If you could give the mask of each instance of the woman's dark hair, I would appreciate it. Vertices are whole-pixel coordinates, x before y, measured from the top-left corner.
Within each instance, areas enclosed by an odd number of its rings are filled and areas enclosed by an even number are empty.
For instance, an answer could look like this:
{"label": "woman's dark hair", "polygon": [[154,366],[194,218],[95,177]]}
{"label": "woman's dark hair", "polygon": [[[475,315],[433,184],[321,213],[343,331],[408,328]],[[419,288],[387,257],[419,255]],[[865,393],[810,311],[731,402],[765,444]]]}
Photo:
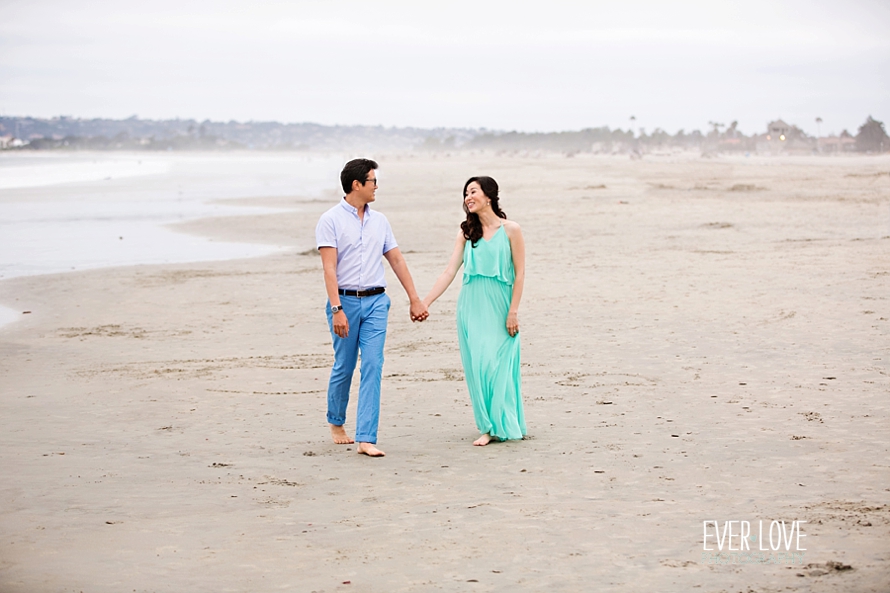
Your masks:
{"label": "woman's dark hair", "polygon": [[370,171],[378,168],[378,164],[374,161],[369,159],[360,158],[349,161],[344,167],[340,175],[341,185],[345,193],[348,194],[352,191],[352,185],[353,181],[357,181],[363,185],[368,182],[368,175]]}
{"label": "woman's dark hair", "polygon": [[[469,179],[465,184],[463,190],[463,198],[466,198],[468,186],[474,182],[478,183],[485,196],[490,200],[492,209],[497,216],[506,220],[506,214],[499,208],[498,184],[493,178],[486,176],[476,176]],[[466,220],[460,224],[465,239],[470,241],[473,248],[475,248],[477,243],[483,236],[483,227],[478,215],[473,213],[470,213],[464,200],[463,207],[466,214]]]}

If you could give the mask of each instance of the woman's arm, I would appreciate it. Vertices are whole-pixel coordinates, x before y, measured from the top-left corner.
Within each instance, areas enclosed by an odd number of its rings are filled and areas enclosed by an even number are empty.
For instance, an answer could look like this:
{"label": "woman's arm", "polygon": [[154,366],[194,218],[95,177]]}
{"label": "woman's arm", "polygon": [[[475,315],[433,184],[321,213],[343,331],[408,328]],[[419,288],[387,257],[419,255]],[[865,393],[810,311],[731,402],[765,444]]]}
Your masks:
{"label": "woman's arm", "polygon": [[506,231],[510,242],[515,276],[511,302],[507,317],[506,324],[508,332],[511,336],[515,336],[519,330],[518,311],[524,287],[525,269],[525,245],[520,226],[516,222],[512,222],[507,225]]}
{"label": "woman's arm", "polygon": [[423,303],[428,307],[438,298],[442,295],[452,282],[463,262],[463,253],[466,240],[463,235],[463,231],[459,231],[455,243],[454,250],[448,263],[446,268],[436,281],[427,296],[423,299]]}

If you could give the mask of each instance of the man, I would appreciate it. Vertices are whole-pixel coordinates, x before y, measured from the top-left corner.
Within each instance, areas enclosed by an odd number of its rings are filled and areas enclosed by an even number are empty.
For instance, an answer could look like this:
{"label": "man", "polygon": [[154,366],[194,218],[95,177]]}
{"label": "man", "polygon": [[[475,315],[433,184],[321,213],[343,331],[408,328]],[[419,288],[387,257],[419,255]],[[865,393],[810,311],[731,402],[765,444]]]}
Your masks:
{"label": "man", "polygon": [[[322,215],[316,228],[317,246],[322,258],[325,286],[328,298],[327,318],[332,335],[335,358],[329,382],[327,418],[334,442],[338,444],[357,443],[358,453],[381,458],[385,453],[376,447],[384,346],[390,300],[385,293],[386,284],[382,258],[386,258],[409,297],[411,321],[424,321],[428,316],[427,309],[418,296],[406,262],[398,247],[386,216],[370,209],[369,204],[375,201],[377,163],[367,159],[355,159],[346,164],[340,176],[345,196],[338,204]],[[359,351],[362,359],[355,439],[350,439],[343,428],[351,383]]]}

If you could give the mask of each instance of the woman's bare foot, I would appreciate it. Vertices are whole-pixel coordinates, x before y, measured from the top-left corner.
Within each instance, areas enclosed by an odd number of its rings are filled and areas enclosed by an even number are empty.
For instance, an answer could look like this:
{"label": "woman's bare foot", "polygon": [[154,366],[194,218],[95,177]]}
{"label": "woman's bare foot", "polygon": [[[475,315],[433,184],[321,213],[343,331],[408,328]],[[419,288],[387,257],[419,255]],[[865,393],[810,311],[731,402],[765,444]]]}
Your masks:
{"label": "woman's bare foot", "polygon": [[375,444],[364,442],[359,442],[357,448],[357,453],[366,455],[372,457],[381,457],[386,456],[384,452],[376,448]]}
{"label": "woman's bare foot", "polygon": [[338,426],[339,425],[329,424],[330,428],[332,437],[335,444],[351,444],[355,441],[347,435],[342,425]]}
{"label": "woman's bare foot", "polygon": [[485,446],[496,438],[489,434],[483,434],[477,439],[473,443],[474,446]]}

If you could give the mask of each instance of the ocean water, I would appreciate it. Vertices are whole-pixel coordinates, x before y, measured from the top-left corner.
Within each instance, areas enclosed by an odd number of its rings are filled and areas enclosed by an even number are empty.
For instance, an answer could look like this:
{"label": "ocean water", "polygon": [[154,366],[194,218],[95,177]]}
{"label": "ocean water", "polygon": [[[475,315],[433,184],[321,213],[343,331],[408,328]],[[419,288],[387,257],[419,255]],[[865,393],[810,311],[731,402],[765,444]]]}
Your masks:
{"label": "ocean water", "polygon": [[[199,218],[276,212],[275,209],[221,204],[214,200],[257,197],[294,196],[310,199],[338,187],[339,171],[344,161],[340,156],[270,155],[247,153],[201,154],[47,154],[0,153],[0,281],[21,276],[56,273],[116,266],[221,260],[261,256],[285,249],[281,246],[223,242],[176,232],[170,224]],[[20,318],[22,312],[0,309],[0,325]]]}

